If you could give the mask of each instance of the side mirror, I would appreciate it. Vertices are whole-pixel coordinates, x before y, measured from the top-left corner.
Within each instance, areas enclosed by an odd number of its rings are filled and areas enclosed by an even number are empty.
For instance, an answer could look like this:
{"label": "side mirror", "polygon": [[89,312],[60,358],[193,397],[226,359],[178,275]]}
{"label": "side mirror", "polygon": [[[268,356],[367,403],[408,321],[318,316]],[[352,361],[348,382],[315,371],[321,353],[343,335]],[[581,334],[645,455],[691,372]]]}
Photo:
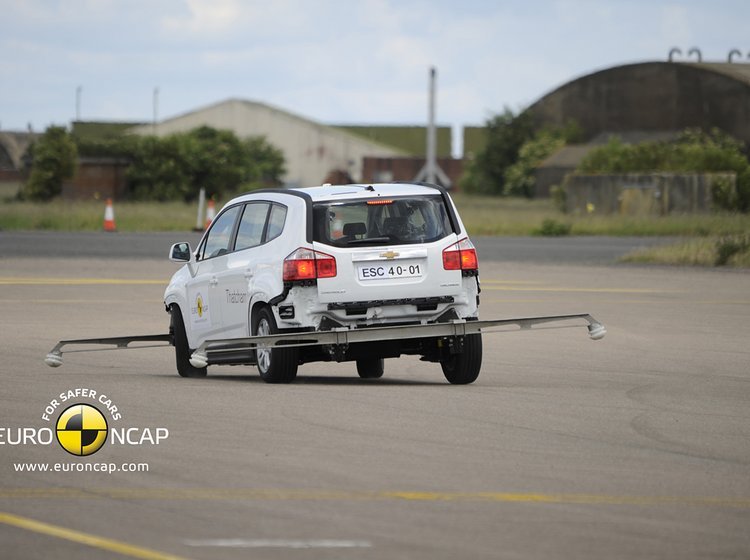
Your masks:
{"label": "side mirror", "polygon": [[181,242],[172,245],[170,251],[169,256],[169,260],[173,262],[184,263],[190,262],[192,258],[191,248],[189,243],[185,242]]}

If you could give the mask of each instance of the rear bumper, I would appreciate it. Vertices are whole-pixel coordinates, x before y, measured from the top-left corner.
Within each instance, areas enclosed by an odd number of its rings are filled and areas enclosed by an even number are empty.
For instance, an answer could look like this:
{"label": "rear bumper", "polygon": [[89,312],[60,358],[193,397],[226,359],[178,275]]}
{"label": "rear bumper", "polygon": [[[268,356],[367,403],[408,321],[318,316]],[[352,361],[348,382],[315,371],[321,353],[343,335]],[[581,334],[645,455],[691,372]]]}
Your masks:
{"label": "rear bumper", "polygon": [[379,325],[384,326],[390,323],[410,322],[431,323],[451,309],[455,312],[457,317],[473,318],[478,316],[478,283],[475,277],[463,277],[461,289],[452,295],[431,296],[427,294],[422,297],[395,299],[375,299],[364,301],[346,301],[344,293],[341,302],[323,303],[318,301],[317,286],[296,286],[291,289],[285,299],[277,303],[274,310],[279,328],[311,328],[319,331],[322,322],[327,319],[341,325],[350,327]]}
{"label": "rear bumper", "polygon": [[343,310],[349,316],[366,315],[367,310],[374,307],[409,306],[414,306],[417,311],[436,311],[439,304],[451,304],[455,302],[454,296],[440,296],[436,297],[410,298],[391,300],[377,300],[354,302],[332,303],[327,304],[328,311],[336,311]]}

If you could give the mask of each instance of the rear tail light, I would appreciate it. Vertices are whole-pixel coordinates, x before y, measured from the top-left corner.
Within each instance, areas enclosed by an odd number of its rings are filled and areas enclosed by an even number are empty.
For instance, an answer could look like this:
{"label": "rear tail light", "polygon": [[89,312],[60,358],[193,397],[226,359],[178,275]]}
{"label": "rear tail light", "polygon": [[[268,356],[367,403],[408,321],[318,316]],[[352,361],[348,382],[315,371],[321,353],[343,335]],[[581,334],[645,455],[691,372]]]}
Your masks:
{"label": "rear tail light", "polygon": [[468,238],[464,239],[446,248],[443,252],[443,267],[447,270],[478,270],[478,261],[475,247]]}
{"label": "rear tail light", "polygon": [[333,256],[317,251],[305,248],[299,248],[285,258],[283,268],[283,281],[301,281],[335,277],[337,273],[336,261]]}

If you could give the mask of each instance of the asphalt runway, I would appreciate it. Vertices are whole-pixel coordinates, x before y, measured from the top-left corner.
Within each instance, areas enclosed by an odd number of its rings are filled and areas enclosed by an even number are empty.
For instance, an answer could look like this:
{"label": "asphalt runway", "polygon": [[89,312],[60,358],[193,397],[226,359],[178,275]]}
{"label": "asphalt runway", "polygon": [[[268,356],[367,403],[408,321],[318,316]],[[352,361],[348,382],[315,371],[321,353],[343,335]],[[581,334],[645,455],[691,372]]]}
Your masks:
{"label": "asphalt runway", "polygon": [[[167,279],[176,266],[164,260],[83,258],[33,259],[0,258],[1,355],[0,359],[0,557],[11,559],[63,558],[330,559],[746,558],[750,556],[750,289],[748,272],[634,267],[483,262],[482,319],[588,312],[606,324],[609,332],[604,341],[590,341],[584,328],[484,334],[484,367],[476,384],[448,386],[438,366],[409,358],[387,361],[385,378],[360,381],[352,364],[304,364],[295,385],[265,385],[251,367],[211,367],[206,379],[182,379],[176,376],[171,348],[66,354],[63,367],[51,370],[41,360],[59,339],[167,332],[168,318],[160,301]],[[123,443],[108,443],[89,458],[69,455],[54,441],[44,446],[63,407],[89,402],[105,413],[111,430],[128,435]],[[97,393],[51,404],[78,387]],[[78,472],[74,469],[112,464],[118,472]],[[22,429],[41,441],[10,444]],[[18,471],[24,465],[45,465],[59,472]],[[153,442],[158,429],[168,429],[168,438]],[[41,418],[49,405],[51,422]]]}

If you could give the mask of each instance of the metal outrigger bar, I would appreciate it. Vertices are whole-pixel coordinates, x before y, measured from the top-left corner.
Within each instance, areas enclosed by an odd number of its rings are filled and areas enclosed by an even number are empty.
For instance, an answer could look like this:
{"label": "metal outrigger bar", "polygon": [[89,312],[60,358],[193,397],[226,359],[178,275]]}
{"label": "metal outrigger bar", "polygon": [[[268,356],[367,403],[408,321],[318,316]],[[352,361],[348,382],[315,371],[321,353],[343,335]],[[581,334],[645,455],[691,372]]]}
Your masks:
{"label": "metal outrigger bar", "polygon": [[[114,348],[96,348],[68,350],[64,353],[88,352],[108,350],[146,348],[163,347],[167,347],[173,345],[173,336],[170,334],[161,334],[159,335],[146,335],[90,339],[64,340],[60,341],[47,355],[44,361],[49,367],[58,367],[62,365],[63,361],[63,347],[73,345],[97,345],[114,346]],[[134,346],[129,345],[135,342],[166,342],[166,344],[153,344]]]}
{"label": "metal outrigger bar", "polygon": [[[205,341],[191,355],[190,362],[193,367],[201,368],[211,364],[211,357],[240,350],[250,350],[258,348],[300,347],[322,345],[346,346],[353,343],[436,337],[458,337],[485,332],[502,332],[510,330],[504,327],[517,327],[522,330],[529,329],[537,325],[577,321],[584,321],[586,325],[562,325],[545,328],[567,328],[577,326],[586,326],[591,339],[600,340],[607,334],[604,325],[588,314],[574,314],[553,316],[476,321],[456,320],[444,323],[360,328],[337,328],[327,331],[318,331],[210,340]],[[118,349],[145,348],[167,346],[173,344],[172,335],[155,335],[60,341],[46,357],[45,363],[53,368],[62,365],[62,347],[69,345],[114,345]],[[131,342],[167,342],[167,344],[129,347]],[[79,349],[67,352],[95,351]]]}
{"label": "metal outrigger bar", "polygon": [[[521,329],[530,329],[536,325],[577,320],[585,320],[589,335],[594,340],[601,340],[606,335],[606,327],[588,314],[575,314],[554,316],[477,321],[455,320],[449,322],[415,325],[357,328],[335,328],[329,331],[320,331],[284,334],[217,340],[207,340],[196,349],[189,360],[192,366],[200,369],[211,363],[210,356],[240,350],[263,348],[298,347],[320,345],[346,346],[353,343],[434,337],[458,337],[485,332],[492,332],[503,327],[515,326]],[[573,325],[546,328],[567,328]]]}

